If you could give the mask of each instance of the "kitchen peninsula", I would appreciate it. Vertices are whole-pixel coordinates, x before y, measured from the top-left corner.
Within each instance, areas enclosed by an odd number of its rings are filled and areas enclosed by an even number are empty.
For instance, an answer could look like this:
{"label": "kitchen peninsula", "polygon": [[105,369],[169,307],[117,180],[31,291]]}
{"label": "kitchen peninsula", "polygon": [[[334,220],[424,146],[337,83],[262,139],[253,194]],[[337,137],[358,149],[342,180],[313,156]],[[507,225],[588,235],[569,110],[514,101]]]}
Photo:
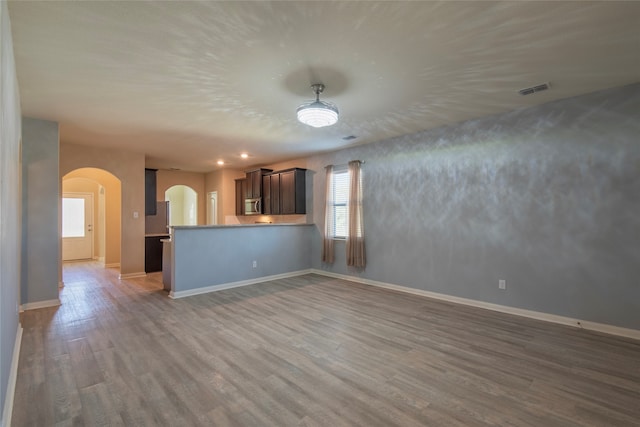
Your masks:
{"label": "kitchen peninsula", "polygon": [[170,245],[166,250],[170,255],[170,284],[164,286],[170,289],[169,297],[177,298],[260,282],[273,279],[301,274],[311,268],[312,235],[317,230],[313,224],[250,224],[195,226],[171,226],[171,240],[164,245]]}

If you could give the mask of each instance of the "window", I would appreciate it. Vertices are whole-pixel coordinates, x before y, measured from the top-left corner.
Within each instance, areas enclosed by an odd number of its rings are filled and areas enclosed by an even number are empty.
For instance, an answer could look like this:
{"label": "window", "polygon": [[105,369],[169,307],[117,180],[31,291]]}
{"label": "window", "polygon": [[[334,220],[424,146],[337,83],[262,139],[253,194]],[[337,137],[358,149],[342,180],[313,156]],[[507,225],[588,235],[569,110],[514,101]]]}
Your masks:
{"label": "window", "polygon": [[349,161],[348,167],[337,167],[328,164],[325,168],[326,173],[325,200],[325,220],[322,241],[322,263],[333,264],[335,257],[334,243],[337,239],[346,240],[346,256],[347,266],[359,268],[364,268],[366,264],[365,258],[362,199],[362,176],[361,167],[362,161],[358,160]]}
{"label": "window", "polygon": [[332,237],[340,239],[345,239],[348,234],[348,208],[349,186],[349,173],[347,169],[334,171],[332,178],[333,201],[332,208],[332,222],[333,224]]}
{"label": "window", "polygon": [[85,218],[85,212],[84,199],[80,198],[62,198],[62,238],[79,237],[85,237],[85,226],[84,222]]}

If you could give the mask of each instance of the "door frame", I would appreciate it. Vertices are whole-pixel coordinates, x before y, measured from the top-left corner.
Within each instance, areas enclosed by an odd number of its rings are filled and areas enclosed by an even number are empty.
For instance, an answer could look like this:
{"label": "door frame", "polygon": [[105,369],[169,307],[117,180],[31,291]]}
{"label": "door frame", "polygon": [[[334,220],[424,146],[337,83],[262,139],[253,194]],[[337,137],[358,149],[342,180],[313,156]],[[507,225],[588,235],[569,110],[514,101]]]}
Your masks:
{"label": "door frame", "polygon": [[[206,205],[207,213],[207,225],[218,225],[218,191],[212,191],[207,193],[207,201]],[[211,202],[210,204],[211,199],[215,199],[215,209],[211,213]],[[213,218],[213,222],[210,221],[211,218]]]}

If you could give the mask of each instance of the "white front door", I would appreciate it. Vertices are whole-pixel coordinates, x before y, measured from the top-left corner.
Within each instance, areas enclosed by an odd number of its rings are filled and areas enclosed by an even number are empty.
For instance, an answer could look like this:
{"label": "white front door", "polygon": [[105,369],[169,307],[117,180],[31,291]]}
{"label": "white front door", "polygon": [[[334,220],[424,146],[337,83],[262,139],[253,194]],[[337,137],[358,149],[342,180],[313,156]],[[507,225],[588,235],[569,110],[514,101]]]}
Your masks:
{"label": "white front door", "polygon": [[62,250],[63,260],[70,260],[91,259],[93,255],[93,195],[89,193],[64,193],[62,201]]}
{"label": "white front door", "polygon": [[209,198],[209,202],[207,205],[207,224],[211,225],[215,225],[218,223],[217,218],[217,192],[211,192],[208,194]]}

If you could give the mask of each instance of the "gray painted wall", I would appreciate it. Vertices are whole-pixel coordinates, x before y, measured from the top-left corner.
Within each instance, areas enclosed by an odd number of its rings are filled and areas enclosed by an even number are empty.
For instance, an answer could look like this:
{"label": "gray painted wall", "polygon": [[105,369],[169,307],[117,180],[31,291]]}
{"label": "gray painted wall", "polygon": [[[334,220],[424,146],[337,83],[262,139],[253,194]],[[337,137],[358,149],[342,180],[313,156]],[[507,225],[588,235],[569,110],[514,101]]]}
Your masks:
{"label": "gray painted wall", "polygon": [[23,118],[22,125],[23,146],[22,153],[22,209],[23,213],[22,240],[21,304],[58,299],[58,283],[60,260],[60,242],[59,238],[60,218],[59,145],[58,123],[30,118]]}
{"label": "gray painted wall", "polygon": [[[245,280],[303,270],[311,268],[311,233],[314,227],[310,225],[266,225],[264,226],[232,226],[212,228],[174,228],[173,237],[173,290],[177,292]],[[257,260],[257,268],[252,267],[252,260]]]}
{"label": "gray painted wall", "polygon": [[[314,267],[389,283],[461,297],[640,330],[640,101],[640,83],[468,122],[310,158],[307,167],[315,171],[313,200],[315,228],[312,261]],[[352,159],[364,160],[365,229],[368,264],[364,271],[348,270],[345,265],[343,243],[337,242],[337,261],[332,267],[320,264],[320,232],[323,219],[324,165],[343,164]],[[507,291],[498,290],[498,279],[507,279]]]}
{"label": "gray painted wall", "polygon": [[6,422],[5,403],[15,341],[18,328],[18,313],[20,270],[20,203],[21,199],[20,188],[20,154],[21,120],[19,98],[7,2],[0,2],[0,140],[0,412],[2,412],[2,422]]}

